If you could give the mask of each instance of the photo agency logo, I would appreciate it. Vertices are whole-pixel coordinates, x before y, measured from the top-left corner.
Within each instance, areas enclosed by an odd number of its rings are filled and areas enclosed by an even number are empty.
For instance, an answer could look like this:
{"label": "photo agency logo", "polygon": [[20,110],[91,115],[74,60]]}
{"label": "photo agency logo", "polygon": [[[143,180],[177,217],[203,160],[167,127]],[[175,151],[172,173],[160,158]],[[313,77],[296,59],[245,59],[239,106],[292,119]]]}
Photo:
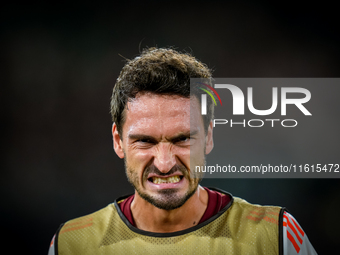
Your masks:
{"label": "photo agency logo", "polygon": [[202,82],[198,82],[198,84],[200,84],[206,87],[207,88],[198,87],[199,89],[204,91],[204,92],[208,93],[207,94],[203,94],[201,96],[201,113],[202,115],[206,115],[207,113],[207,95],[208,94],[211,98],[216,106],[218,106],[217,105],[216,101],[212,93],[207,90],[208,89],[210,89],[217,97],[218,98],[221,105],[222,107],[222,102],[220,97],[216,90],[214,88],[207,84]]}
{"label": "photo agency logo", "polygon": [[[225,94],[225,90],[232,96],[232,116],[237,118],[219,118],[213,119],[213,126],[222,125],[228,125],[231,127],[263,127],[268,125],[272,127],[276,126],[289,127],[296,127],[299,121],[295,118],[281,118],[287,116],[287,106],[291,105],[301,112],[305,116],[312,116],[311,112],[307,109],[306,104],[311,98],[311,93],[308,89],[301,87],[291,87],[285,86],[279,87],[266,85],[265,89],[271,91],[271,98],[262,98],[264,97],[261,93],[257,93],[255,98],[254,93],[259,87],[242,86],[243,91],[239,85],[225,83],[227,78],[214,79],[214,84],[211,86],[204,82],[193,79],[191,81],[197,88],[206,93],[200,94],[201,104],[201,115],[207,115],[207,95],[211,98],[216,107],[217,105],[215,97],[217,97],[221,107],[230,107],[229,105],[223,106],[220,94]],[[259,109],[254,106],[254,101],[261,101],[265,100],[271,100],[271,105],[265,109]],[[256,118],[247,119],[245,118],[239,118],[246,115],[246,109],[248,113],[256,116]],[[271,117],[274,113],[276,117],[280,114],[280,118],[275,118]],[[250,79],[242,79],[247,81],[248,84],[251,83]],[[217,90],[221,91],[218,94]]]}
{"label": "photo agency logo", "polygon": [[[340,178],[340,171],[338,159],[338,142],[335,138],[338,132],[340,108],[336,106],[338,102],[337,96],[340,90],[340,78],[217,78],[213,79],[191,79],[190,93],[195,102],[191,104],[193,116],[201,115],[204,124],[211,120],[213,125],[214,148],[202,165],[194,159],[190,161],[193,177],[202,175],[206,178]],[[191,126],[192,130],[197,129],[197,118],[192,118]],[[194,156],[197,148],[193,146],[192,152]]]}

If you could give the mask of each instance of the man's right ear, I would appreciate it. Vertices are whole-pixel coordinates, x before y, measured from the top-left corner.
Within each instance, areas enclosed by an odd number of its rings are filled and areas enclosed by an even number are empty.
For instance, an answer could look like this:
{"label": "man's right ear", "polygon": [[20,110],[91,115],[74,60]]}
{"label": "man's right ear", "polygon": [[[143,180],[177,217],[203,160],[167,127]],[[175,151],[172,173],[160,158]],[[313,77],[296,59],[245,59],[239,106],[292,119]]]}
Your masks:
{"label": "man's right ear", "polygon": [[119,158],[124,158],[123,144],[117,129],[117,127],[115,123],[113,123],[112,130],[113,142],[113,146],[116,153]]}

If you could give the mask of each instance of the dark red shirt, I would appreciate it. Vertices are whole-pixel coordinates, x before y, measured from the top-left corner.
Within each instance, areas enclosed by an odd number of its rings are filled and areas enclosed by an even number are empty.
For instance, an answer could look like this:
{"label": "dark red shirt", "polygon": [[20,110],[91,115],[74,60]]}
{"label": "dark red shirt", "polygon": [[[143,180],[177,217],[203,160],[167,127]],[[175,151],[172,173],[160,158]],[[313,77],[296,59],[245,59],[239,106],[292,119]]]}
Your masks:
{"label": "dark red shirt", "polygon": [[[203,215],[198,224],[199,224],[207,220],[212,217],[216,214],[229,203],[231,199],[229,195],[225,195],[216,191],[210,190],[209,189],[204,187],[204,188],[208,193],[208,204],[206,209]],[[131,204],[134,198],[133,194],[126,199],[122,202],[118,204],[121,210],[130,223],[135,227],[136,227],[135,223],[132,216],[131,209]]]}

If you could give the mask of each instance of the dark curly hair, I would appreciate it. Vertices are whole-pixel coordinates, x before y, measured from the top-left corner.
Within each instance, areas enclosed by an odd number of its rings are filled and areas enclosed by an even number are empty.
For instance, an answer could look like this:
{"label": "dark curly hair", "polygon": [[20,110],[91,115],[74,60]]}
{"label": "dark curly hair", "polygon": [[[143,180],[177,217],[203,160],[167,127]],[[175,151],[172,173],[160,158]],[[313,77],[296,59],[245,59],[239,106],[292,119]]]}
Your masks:
{"label": "dark curly hair", "polygon": [[[177,95],[190,98],[190,78],[203,78],[209,82],[212,78],[211,70],[204,64],[199,61],[191,55],[187,53],[181,53],[173,49],[161,48],[149,48],[143,50],[140,56],[128,61],[122,69],[114,87],[111,99],[111,108],[110,110],[113,122],[117,125],[118,134],[122,137],[122,127],[125,121],[125,108],[129,99],[134,98],[140,92],[150,92],[162,95]],[[205,133],[213,116],[214,104],[208,96],[208,106],[207,115],[203,115]],[[201,90],[197,89],[194,93],[200,102]]]}

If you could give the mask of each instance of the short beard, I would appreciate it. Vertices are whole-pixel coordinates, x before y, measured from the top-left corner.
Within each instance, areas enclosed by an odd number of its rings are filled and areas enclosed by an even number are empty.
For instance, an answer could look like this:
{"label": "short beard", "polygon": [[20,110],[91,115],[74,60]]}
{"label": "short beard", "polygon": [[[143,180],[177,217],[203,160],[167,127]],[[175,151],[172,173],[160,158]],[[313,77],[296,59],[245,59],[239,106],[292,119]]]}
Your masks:
{"label": "short beard", "polygon": [[145,170],[143,174],[143,182],[148,181],[147,177],[149,173],[155,173],[160,176],[165,176],[179,171],[183,174],[183,178],[187,178],[189,182],[189,190],[182,197],[177,194],[177,189],[167,189],[158,191],[159,196],[153,196],[146,193],[142,191],[138,185],[139,179],[134,170],[127,166],[126,162],[125,160],[126,173],[128,180],[132,185],[140,196],[145,200],[156,207],[160,209],[167,210],[173,210],[178,208],[184,205],[189,198],[193,196],[197,189],[199,184],[202,179],[191,179],[188,172],[187,168],[183,166],[176,165],[169,171],[165,174],[159,171],[159,169],[153,165],[148,166]]}
{"label": "short beard", "polygon": [[173,210],[178,208],[184,205],[187,200],[196,192],[198,185],[197,185],[195,189],[190,190],[182,197],[178,197],[180,196],[176,195],[176,190],[171,189],[167,189],[159,191],[159,194],[163,195],[162,196],[161,198],[156,198],[140,191],[136,189],[140,197],[142,197],[142,198],[156,207],[160,209],[167,210]]}

